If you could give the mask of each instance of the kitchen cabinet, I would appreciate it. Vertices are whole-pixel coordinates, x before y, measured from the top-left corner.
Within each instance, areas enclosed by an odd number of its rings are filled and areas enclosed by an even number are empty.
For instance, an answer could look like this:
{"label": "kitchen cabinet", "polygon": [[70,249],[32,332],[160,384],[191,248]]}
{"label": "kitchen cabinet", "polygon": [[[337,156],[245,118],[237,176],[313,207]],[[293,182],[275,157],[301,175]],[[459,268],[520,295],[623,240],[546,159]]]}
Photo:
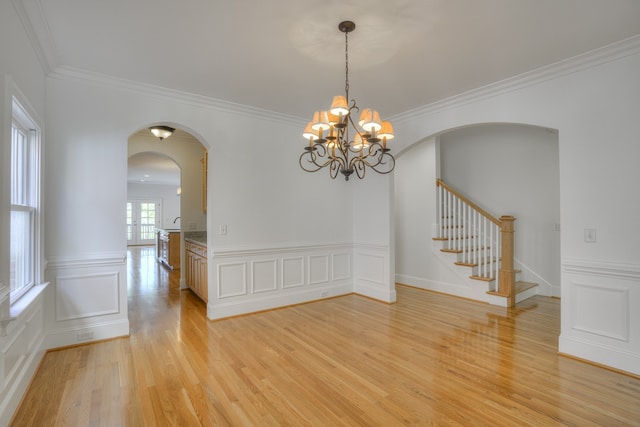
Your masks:
{"label": "kitchen cabinet", "polygon": [[180,232],[162,229],[158,229],[156,242],[157,244],[157,259],[162,263],[172,270],[180,269]]}
{"label": "kitchen cabinet", "polygon": [[204,301],[208,302],[208,279],[207,274],[208,270],[207,261],[207,246],[191,241],[185,241],[185,280],[190,289]]}

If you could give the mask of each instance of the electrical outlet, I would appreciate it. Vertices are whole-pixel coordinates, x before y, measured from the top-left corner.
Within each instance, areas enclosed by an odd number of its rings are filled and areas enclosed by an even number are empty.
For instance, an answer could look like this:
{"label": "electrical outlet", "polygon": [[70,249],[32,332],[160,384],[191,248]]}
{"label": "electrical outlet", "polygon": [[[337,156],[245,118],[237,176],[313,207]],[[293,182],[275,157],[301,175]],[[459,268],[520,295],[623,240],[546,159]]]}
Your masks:
{"label": "electrical outlet", "polygon": [[596,229],[584,229],[584,242],[589,243],[595,243],[596,241]]}
{"label": "electrical outlet", "polygon": [[224,225],[220,225],[219,232],[220,235],[226,235],[227,233],[227,226],[226,224]]}
{"label": "electrical outlet", "polygon": [[328,291],[324,291],[321,293],[321,297],[327,297],[328,295]]}

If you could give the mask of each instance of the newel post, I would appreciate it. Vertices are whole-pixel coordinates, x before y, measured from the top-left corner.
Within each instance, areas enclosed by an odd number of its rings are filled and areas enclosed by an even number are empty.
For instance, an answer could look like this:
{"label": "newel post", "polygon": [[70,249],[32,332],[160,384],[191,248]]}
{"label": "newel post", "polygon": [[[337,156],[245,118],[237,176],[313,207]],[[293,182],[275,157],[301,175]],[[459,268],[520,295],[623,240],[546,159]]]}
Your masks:
{"label": "newel post", "polygon": [[512,216],[501,216],[500,219],[502,224],[501,229],[501,238],[502,242],[501,253],[501,265],[499,273],[499,287],[498,292],[502,295],[507,296],[508,300],[508,306],[511,307],[515,306],[515,281],[514,258],[514,223],[516,218]]}

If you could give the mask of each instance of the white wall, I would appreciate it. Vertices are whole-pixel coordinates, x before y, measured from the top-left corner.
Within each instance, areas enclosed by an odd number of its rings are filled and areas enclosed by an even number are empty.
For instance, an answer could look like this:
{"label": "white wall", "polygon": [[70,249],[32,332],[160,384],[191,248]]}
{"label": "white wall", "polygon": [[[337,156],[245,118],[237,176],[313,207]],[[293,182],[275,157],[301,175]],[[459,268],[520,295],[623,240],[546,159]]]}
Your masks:
{"label": "white wall", "polygon": [[396,301],[394,260],[395,248],[394,230],[392,226],[394,219],[394,210],[385,202],[392,196],[394,184],[393,175],[380,175],[370,170],[362,181],[351,177],[353,193],[352,197],[353,209],[353,215],[350,219],[353,223],[354,261],[354,292],[387,302]]}
{"label": "white wall", "polygon": [[[640,154],[637,120],[640,109],[640,39],[635,38],[598,52],[485,88],[414,111],[394,119],[397,145],[401,149],[446,130],[474,124],[497,122],[530,124],[559,130],[560,206],[562,274],[562,332],[558,348],[562,352],[638,374],[640,364],[640,247],[636,242],[640,232],[640,198],[636,197],[636,183],[640,181],[640,170],[636,164]],[[597,243],[584,243],[584,228],[597,229]]]}
{"label": "white wall", "polygon": [[[10,177],[11,105],[15,95],[39,126],[44,130],[45,103],[45,72],[39,56],[33,49],[22,25],[18,13],[23,11],[15,8],[12,1],[1,1],[0,6],[0,283],[0,316],[4,319],[11,317],[16,318],[8,324],[5,333],[0,335],[0,425],[8,425],[11,417],[41,360],[44,353],[44,338],[45,334],[44,315],[45,308],[44,301],[47,290],[39,285],[29,294],[30,304],[16,304],[9,311],[8,302],[9,283]],[[43,142],[46,153],[46,137]],[[16,2],[18,8],[21,2]]]}

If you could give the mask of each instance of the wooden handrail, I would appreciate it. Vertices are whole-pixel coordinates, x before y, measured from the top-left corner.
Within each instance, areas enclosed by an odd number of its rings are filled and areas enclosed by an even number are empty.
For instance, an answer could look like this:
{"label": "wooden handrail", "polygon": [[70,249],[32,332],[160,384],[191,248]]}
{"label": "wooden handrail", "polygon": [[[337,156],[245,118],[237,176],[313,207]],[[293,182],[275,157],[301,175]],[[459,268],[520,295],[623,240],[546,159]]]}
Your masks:
{"label": "wooden handrail", "polygon": [[487,212],[476,204],[454,189],[445,184],[439,177],[436,181],[436,185],[442,187],[460,199],[465,203],[480,213],[489,220],[498,226],[502,228],[502,221]]}

